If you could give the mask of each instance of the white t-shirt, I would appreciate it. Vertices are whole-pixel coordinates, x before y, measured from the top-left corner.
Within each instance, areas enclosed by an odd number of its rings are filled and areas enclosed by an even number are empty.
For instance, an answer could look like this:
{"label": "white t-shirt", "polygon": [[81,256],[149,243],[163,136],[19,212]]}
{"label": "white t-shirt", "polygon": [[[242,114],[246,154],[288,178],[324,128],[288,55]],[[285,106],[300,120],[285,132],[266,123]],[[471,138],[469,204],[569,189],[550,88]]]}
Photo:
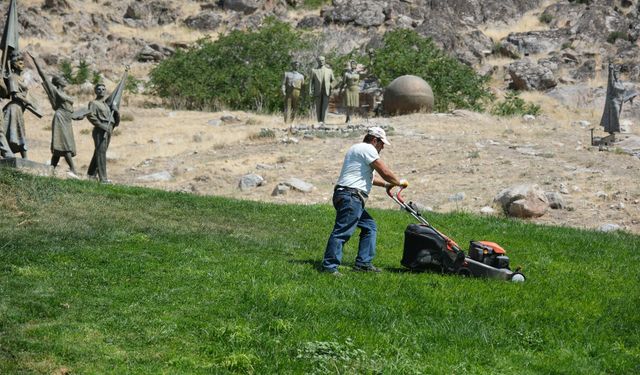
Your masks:
{"label": "white t-shirt", "polygon": [[375,160],[379,159],[379,155],[376,149],[372,144],[366,143],[359,143],[350,147],[345,156],[341,172],[338,180],[337,185],[359,189],[369,194],[372,186],[374,169],[371,165]]}

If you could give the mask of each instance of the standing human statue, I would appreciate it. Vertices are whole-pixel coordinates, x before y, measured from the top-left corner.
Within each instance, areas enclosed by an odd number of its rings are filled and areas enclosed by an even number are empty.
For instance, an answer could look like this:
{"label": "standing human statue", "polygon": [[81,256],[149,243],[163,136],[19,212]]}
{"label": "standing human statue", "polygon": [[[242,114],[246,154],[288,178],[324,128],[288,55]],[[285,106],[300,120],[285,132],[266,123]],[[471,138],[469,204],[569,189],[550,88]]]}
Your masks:
{"label": "standing human statue", "polygon": [[292,71],[285,72],[282,87],[282,93],[284,96],[284,123],[293,122],[298,108],[302,88],[305,79],[304,75],[299,72],[300,63],[297,61],[292,61]]}
{"label": "standing human statue", "polygon": [[346,108],[346,123],[351,122],[351,116],[359,107],[360,77],[358,72],[356,71],[357,67],[357,61],[351,60],[348,67],[345,71],[339,88],[344,91],[344,104]]}
{"label": "standing human statue", "polygon": [[310,89],[315,99],[315,103],[317,114],[317,120],[320,124],[324,124],[328,107],[330,94],[332,89],[335,84],[335,79],[333,74],[333,70],[326,66],[324,57],[320,55],[317,59],[317,69],[312,69],[312,73]]}
{"label": "standing human statue", "polygon": [[614,64],[609,64],[608,75],[608,82],[604,109],[600,124],[606,132],[612,134],[615,132],[620,132],[620,116],[623,103],[628,101],[632,101],[637,94],[635,91],[626,91],[622,82],[618,78],[618,74],[615,68]]}
{"label": "standing human statue", "polygon": [[[27,160],[27,147],[24,114],[25,109],[28,109],[39,117],[41,117],[34,102],[28,94],[28,89],[21,75],[25,67],[23,57],[19,54],[14,54],[10,59],[11,73],[4,79],[10,102],[3,107],[3,131],[11,153],[20,153],[21,157]],[[14,156],[5,152],[7,157]]]}
{"label": "standing human statue", "polygon": [[68,84],[66,79],[60,75],[52,77],[50,81],[43,70],[37,59],[30,55],[42,80],[42,83],[50,103],[55,112],[52,121],[51,153],[52,152],[51,164],[55,170],[62,156],[70,167],[69,177],[78,178],[73,158],[76,154],[76,147],[72,125],[73,107],[73,98],[65,93],[64,89]]}

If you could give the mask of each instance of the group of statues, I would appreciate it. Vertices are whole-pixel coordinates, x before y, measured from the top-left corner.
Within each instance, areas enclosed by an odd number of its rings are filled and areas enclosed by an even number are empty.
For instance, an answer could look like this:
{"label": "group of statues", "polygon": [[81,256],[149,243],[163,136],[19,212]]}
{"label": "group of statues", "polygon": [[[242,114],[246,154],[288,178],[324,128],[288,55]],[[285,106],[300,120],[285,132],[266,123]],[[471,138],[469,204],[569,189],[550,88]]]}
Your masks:
{"label": "group of statues", "polygon": [[[107,103],[106,87],[101,82],[94,86],[95,99],[89,102],[88,107],[75,113],[73,107],[74,99],[65,92],[68,82],[62,75],[49,77],[45,73],[40,62],[29,54],[41,78],[44,90],[53,109],[51,148],[51,165],[55,170],[61,157],[69,164],[69,175],[78,179],[78,173],[73,159],[76,155],[77,150],[72,125],[72,120],[81,120],[86,117],[93,126],[92,136],[95,148],[87,173],[89,178],[98,180],[103,183],[110,183],[107,174],[106,152],[109,145],[112,132],[119,122],[119,117],[117,109]],[[27,147],[24,116],[24,111],[28,110],[37,116],[42,117],[28,92],[22,76],[25,65],[21,54],[16,53],[10,59],[10,72],[0,84],[0,93],[2,97],[9,99],[9,103],[4,106],[2,124],[0,128],[0,156],[4,158],[13,158],[16,154],[20,154],[22,158],[27,159]],[[127,66],[125,73],[129,70]]]}
{"label": "group of statues", "polygon": [[[330,97],[333,89],[337,88],[344,92],[344,104],[346,108],[346,122],[350,123],[352,114],[359,108],[360,79],[360,75],[357,69],[357,62],[352,60],[346,69],[341,80],[337,81],[334,76],[333,70],[327,65],[324,57],[320,55],[317,59],[317,67],[311,70],[310,89],[310,95],[313,95],[316,111],[317,122],[324,125]],[[285,72],[282,87],[282,93],[285,99],[284,112],[284,123],[293,122],[299,105],[302,92],[305,82],[305,76],[299,72],[300,64],[297,60],[292,63],[292,71]]]}

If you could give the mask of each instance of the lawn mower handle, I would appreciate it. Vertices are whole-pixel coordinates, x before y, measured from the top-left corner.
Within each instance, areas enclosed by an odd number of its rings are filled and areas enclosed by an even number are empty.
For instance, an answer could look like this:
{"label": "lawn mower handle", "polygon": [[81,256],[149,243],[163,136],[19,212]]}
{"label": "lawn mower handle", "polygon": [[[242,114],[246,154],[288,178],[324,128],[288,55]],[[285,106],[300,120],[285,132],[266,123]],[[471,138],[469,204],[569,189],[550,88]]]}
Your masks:
{"label": "lawn mower handle", "polygon": [[404,210],[406,211],[415,218],[422,223],[426,225],[430,225],[426,219],[417,211],[410,205],[405,202],[400,193],[407,187],[399,186],[398,190],[394,194],[393,189],[397,186],[391,185],[386,188],[387,195],[394,201]]}

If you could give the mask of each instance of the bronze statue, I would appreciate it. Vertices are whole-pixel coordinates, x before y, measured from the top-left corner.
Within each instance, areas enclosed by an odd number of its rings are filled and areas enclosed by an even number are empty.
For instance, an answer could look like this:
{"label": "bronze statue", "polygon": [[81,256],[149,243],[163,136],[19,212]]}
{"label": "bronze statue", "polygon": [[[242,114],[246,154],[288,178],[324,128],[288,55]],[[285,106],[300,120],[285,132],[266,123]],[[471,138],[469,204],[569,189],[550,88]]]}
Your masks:
{"label": "bronze statue", "polygon": [[345,90],[344,103],[346,110],[346,123],[349,123],[351,119],[351,114],[359,108],[359,100],[360,84],[359,86],[360,77],[356,70],[357,68],[357,62],[353,60],[349,62],[349,67],[345,71],[341,83],[341,90]]}
{"label": "bronze statue", "polygon": [[70,169],[69,176],[78,178],[74,163],[73,158],[76,154],[76,147],[72,125],[73,105],[73,98],[66,94],[64,90],[68,83],[63,76],[55,76],[49,81],[41,66],[34,57],[30,55],[41,78],[43,86],[52,107],[55,111],[52,121],[52,128],[51,151],[52,153],[51,164],[55,170],[59,162],[60,157],[64,157]]}
{"label": "bronze statue", "polygon": [[292,71],[288,72],[285,72],[282,87],[282,92],[285,98],[284,113],[284,118],[285,124],[289,121],[293,122],[297,111],[302,87],[304,84],[304,75],[298,72],[300,66],[300,62],[294,61],[292,64]]}
{"label": "bronze statue", "polygon": [[310,88],[315,98],[315,103],[317,114],[317,121],[322,124],[324,124],[328,107],[330,94],[332,89],[335,85],[335,79],[333,74],[333,70],[326,66],[324,57],[320,55],[317,59],[318,67],[312,70],[311,84]]}
{"label": "bronze statue", "polygon": [[96,99],[90,102],[87,109],[78,111],[72,115],[74,119],[80,119],[86,116],[93,126],[92,137],[94,141],[95,149],[87,173],[89,178],[94,179],[98,178],[100,182],[108,184],[112,182],[107,178],[107,159],[106,155],[113,130],[119,125],[120,121],[119,107],[130,66],[126,66],[125,71],[116,89],[107,97],[106,94],[106,86],[101,83],[95,84],[94,91],[96,95]]}
{"label": "bronze statue", "polygon": [[27,159],[27,151],[26,136],[24,118],[24,111],[27,109],[39,117],[42,117],[32,99],[28,94],[28,89],[21,76],[21,74],[24,69],[24,62],[22,58],[18,53],[11,57],[11,72],[5,80],[5,84],[9,97],[10,101],[3,109],[3,131],[9,146],[12,153],[20,153],[23,159]]}
{"label": "bronze statue", "polygon": [[599,125],[604,126],[604,130],[612,135],[616,132],[620,132],[620,123],[619,119],[622,109],[622,105],[627,101],[631,102],[638,94],[634,91],[626,91],[623,84],[618,78],[618,73],[613,64],[609,64],[609,69],[607,90],[606,94],[604,111]]}
{"label": "bronze statue", "polygon": [[107,164],[106,153],[110,142],[114,121],[111,110],[105,102],[106,96],[106,85],[99,83],[93,88],[96,95],[95,100],[91,101],[88,106],[88,111],[87,118],[94,127],[92,133],[92,137],[94,142],[95,148],[87,173],[89,178],[99,178],[100,182],[107,183],[111,182],[107,176]]}

